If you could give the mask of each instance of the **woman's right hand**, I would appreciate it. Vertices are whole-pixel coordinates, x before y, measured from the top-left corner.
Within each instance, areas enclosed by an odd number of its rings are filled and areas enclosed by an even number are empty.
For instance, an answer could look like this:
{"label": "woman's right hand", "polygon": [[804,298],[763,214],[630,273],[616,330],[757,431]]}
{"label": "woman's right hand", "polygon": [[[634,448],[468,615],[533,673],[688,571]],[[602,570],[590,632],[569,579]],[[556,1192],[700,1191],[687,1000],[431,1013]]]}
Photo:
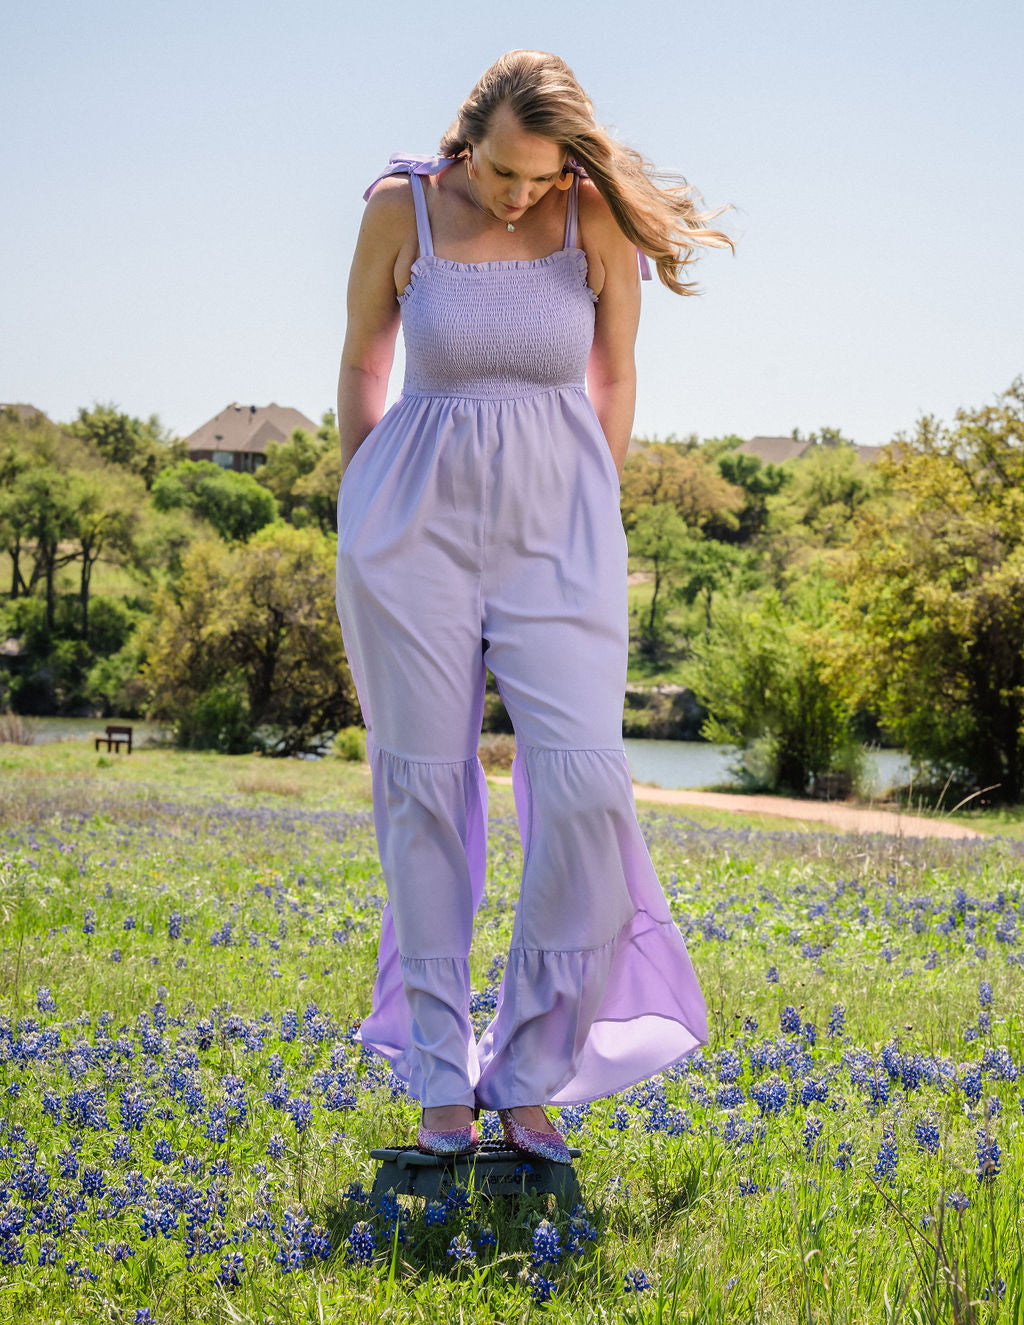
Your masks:
{"label": "woman's right hand", "polygon": [[415,220],[409,176],[396,176],[380,181],[366,205],[349,274],[347,297],[347,323],[338,381],[338,423],[343,471],[366,436],[382,417],[401,313],[396,299],[395,268],[404,248],[415,244]]}

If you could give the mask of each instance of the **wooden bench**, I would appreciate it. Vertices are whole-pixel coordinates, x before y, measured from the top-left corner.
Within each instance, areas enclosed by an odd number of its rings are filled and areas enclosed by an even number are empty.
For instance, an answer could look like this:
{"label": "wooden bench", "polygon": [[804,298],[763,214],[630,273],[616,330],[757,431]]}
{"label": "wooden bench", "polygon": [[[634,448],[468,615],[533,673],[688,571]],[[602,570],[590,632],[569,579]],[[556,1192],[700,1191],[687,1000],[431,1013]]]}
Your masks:
{"label": "wooden bench", "polygon": [[95,749],[99,750],[101,745],[105,745],[108,751],[120,752],[121,746],[126,746],[126,752],[130,754],[132,750],[132,727],[128,725],[111,724],[106,726],[104,736],[95,736]]}

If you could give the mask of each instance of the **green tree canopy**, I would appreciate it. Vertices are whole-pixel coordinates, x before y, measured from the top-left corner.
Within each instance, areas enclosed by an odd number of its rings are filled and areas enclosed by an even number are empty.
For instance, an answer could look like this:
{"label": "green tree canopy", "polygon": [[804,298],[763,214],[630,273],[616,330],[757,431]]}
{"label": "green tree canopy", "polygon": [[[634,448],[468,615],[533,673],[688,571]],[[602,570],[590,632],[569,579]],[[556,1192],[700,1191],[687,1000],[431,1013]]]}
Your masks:
{"label": "green tree canopy", "polygon": [[153,617],[141,641],[146,652],[145,675],[154,716],[173,722],[180,745],[239,751],[260,746],[280,755],[317,748],[320,738],[360,719],[334,608],[335,549],[332,540],[316,531],[279,524],[262,529],[248,543],[228,549],[213,541],[198,542],[185,553],[181,578],[159,592]]}
{"label": "green tree canopy", "polygon": [[222,538],[231,541],[244,541],[277,518],[277,506],[273,495],[251,475],[227,470],[212,462],[185,460],[165,469],[156,478],[151,492],[157,511],[188,509],[208,521]]}
{"label": "green tree canopy", "polygon": [[859,511],[851,546],[840,564],[847,595],[839,614],[843,630],[833,669],[850,699],[873,706],[919,764],[968,788],[996,787],[997,798],[1016,802],[1024,791],[1024,378],[1018,377],[991,407],[958,411],[951,429],[926,415],[910,439],[901,435],[878,466],[891,492],[885,510],[866,505]]}
{"label": "green tree canopy", "polygon": [[113,403],[95,405],[91,410],[80,407],[77,418],[67,430],[93,445],[104,460],[141,477],[148,489],[161,469],[185,457],[184,442],[164,430],[155,414],[145,421],[120,412]]}
{"label": "green tree canopy", "polygon": [[738,515],[744,504],[744,492],[726,481],[708,458],[698,451],[687,451],[668,443],[652,443],[626,461],[621,482],[621,508],[624,525],[628,533],[642,508],[657,504],[672,506],[688,528],[719,537],[738,529]]}
{"label": "green tree canopy", "polygon": [[719,601],[710,631],[695,641],[686,670],[686,680],[709,715],[702,732],[707,738],[749,750],[760,743],[761,776],[770,788],[803,794],[811,781],[848,764],[851,746],[849,709],[829,668],[828,636],[837,596],[837,588],[818,571],[804,578],[787,600],[775,588],[758,595],[745,594]]}

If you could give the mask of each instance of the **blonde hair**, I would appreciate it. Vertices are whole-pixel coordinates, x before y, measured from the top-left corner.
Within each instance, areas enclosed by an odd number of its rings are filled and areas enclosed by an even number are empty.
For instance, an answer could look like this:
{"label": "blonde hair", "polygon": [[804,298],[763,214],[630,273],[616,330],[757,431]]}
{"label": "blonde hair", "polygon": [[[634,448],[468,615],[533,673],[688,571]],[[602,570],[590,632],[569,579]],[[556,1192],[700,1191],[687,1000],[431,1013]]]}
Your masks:
{"label": "blonde hair", "polygon": [[659,172],[637,151],[616,141],[595,119],[593,106],[567,64],[555,54],[531,50],[513,50],[503,55],[487,69],[458,110],[457,117],[441,140],[439,151],[442,156],[457,156],[487,136],[492,115],[505,104],[525,131],[558,143],[586,172],[607,203],[621,231],[656,264],[661,282],[678,295],[700,294],[694,283],[680,281],[683,268],[697,257],[696,246],[736,248],[725,232],[709,228],[707,223],[732,204],[707,212],[698,211],[694,201],[701,198],[681,175]]}

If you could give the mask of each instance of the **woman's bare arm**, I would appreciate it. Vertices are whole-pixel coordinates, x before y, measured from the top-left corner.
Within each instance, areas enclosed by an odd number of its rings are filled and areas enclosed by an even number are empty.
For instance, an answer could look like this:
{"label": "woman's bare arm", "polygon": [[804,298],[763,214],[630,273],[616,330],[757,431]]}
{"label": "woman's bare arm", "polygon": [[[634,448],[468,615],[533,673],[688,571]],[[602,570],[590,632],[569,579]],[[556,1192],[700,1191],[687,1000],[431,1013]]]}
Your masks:
{"label": "woman's bare arm", "polygon": [[593,185],[580,187],[581,235],[586,235],[585,244],[591,273],[601,272],[603,276],[595,313],[595,332],[587,369],[588,391],[603,430],[617,470],[621,477],[633,426],[636,390],[635,346],[641,307],[640,285],[635,246],[619,229],[606,204]]}
{"label": "woman's bare arm", "polygon": [[345,468],[357,449],[383,415],[389,375],[391,370],[400,318],[394,275],[397,258],[406,239],[413,214],[410,183],[407,177],[391,177],[378,184],[366,205],[351,266],[347,294],[347,324],[338,380],[338,421],[342,463]]}

